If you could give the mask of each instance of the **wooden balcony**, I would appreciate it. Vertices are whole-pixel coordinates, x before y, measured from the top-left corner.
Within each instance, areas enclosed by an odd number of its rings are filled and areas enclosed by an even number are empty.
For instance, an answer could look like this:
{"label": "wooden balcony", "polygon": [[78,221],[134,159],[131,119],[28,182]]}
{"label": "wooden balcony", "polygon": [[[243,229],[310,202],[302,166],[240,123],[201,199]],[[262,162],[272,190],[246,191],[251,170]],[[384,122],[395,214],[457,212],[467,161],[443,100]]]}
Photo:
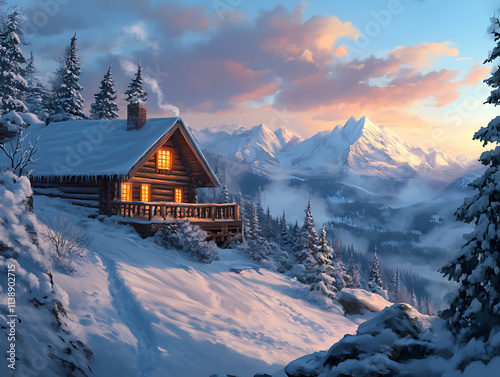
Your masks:
{"label": "wooden balcony", "polygon": [[[163,226],[165,222],[177,220],[188,220],[195,225],[200,227],[207,232],[207,239],[216,241],[219,245],[223,245],[226,241],[242,237],[242,222],[239,216],[239,205],[234,203],[228,204],[199,204],[189,203],[155,202],[116,201],[111,204],[111,214],[131,220],[125,222],[133,226],[136,230],[145,235],[149,236],[153,234]],[[141,222],[133,221],[134,220],[142,220]]]}
{"label": "wooden balcony", "polygon": [[201,221],[212,221],[239,220],[239,205],[234,203],[228,204],[204,204],[184,203],[162,202],[147,202],[125,201],[117,201],[112,204],[112,214],[122,217],[131,218],[135,218],[150,221],[170,221],[183,219]]}

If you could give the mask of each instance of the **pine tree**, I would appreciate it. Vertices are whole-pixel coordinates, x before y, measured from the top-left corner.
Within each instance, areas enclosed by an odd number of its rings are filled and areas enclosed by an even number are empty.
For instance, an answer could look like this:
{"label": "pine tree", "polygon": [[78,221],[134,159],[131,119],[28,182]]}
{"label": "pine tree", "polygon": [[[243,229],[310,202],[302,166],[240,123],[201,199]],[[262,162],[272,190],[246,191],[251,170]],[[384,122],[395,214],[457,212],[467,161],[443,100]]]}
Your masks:
{"label": "pine tree", "polygon": [[265,224],[266,218],[265,213],[263,208],[262,197],[262,193],[260,188],[259,186],[258,200],[256,209],[259,222],[261,224],[261,228],[265,229]]}
{"label": "pine tree", "polygon": [[392,293],[391,297],[393,301],[393,302],[398,303],[404,302],[402,295],[402,290],[401,277],[399,269],[397,269],[395,273],[393,275],[392,284],[391,289],[392,287]]}
{"label": "pine tree", "polygon": [[313,253],[315,250],[318,242],[318,238],[317,233],[315,229],[314,220],[312,215],[311,206],[310,200],[309,199],[305,214],[306,212],[303,228],[302,230],[303,246],[309,253]]}
{"label": "pine tree", "polygon": [[30,113],[36,114],[40,120],[45,120],[48,115],[47,103],[50,96],[47,90],[41,82],[38,76],[38,71],[36,67],[33,52],[31,52],[30,57],[27,62],[27,65],[25,71],[25,76],[28,86],[28,92],[26,96],[25,103],[27,106]]}
{"label": "pine tree", "polygon": [[[326,230],[323,225],[319,240],[316,255],[316,281],[323,281],[324,285],[331,291],[337,291],[343,289],[343,279],[342,275],[343,271],[340,270],[335,257],[333,248],[328,245]],[[326,277],[322,275],[326,275]]]}
{"label": "pine tree", "polygon": [[314,270],[307,276],[306,281],[307,283],[311,284],[310,290],[312,291],[328,297],[333,298],[333,294],[338,291],[336,284],[337,283],[332,275],[333,269],[331,262],[332,261],[333,249],[328,244],[326,237],[326,232],[323,226],[317,250],[314,254],[315,261]]}
{"label": "pine tree", "polygon": [[60,69],[57,71],[58,81],[60,85],[55,94],[55,99],[51,111],[51,117],[53,121],[59,121],[87,119],[83,112],[84,108],[84,101],[81,94],[83,89],[79,82],[81,72],[80,61],[78,54],[77,38],[76,33],[71,40],[70,44],[67,48],[64,55],[60,61]]}
{"label": "pine tree", "polygon": [[318,245],[317,249],[316,258],[317,264],[320,266],[327,266],[328,273],[330,273],[332,268],[331,264],[333,257],[333,250],[328,244],[326,236],[326,231],[323,225],[320,237],[318,241]]}
{"label": "pine tree", "polygon": [[5,114],[11,111],[15,111],[25,113],[29,111],[24,102],[24,98],[28,92],[28,85],[23,76],[25,73],[22,65],[27,62],[20,48],[23,33],[20,28],[21,14],[16,11],[6,16],[5,23],[2,28],[0,35],[0,66],[2,74],[0,74],[0,108],[1,114]]}
{"label": "pine tree", "polygon": [[250,256],[255,260],[259,261],[268,259],[270,255],[270,250],[268,242],[262,237],[262,232],[255,207],[252,203],[250,203],[247,212],[249,230],[248,235],[247,242]]}
{"label": "pine tree", "polygon": [[359,269],[356,264],[354,258],[354,249],[352,245],[349,248],[349,258],[347,272],[347,283],[346,285],[348,288],[359,289],[361,286],[360,278]]}
{"label": "pine tree", "polygon": [[252,231],[251,220],[250,220],[252,216],[252,203],[250,202],[244,203],[246,202],[243,202],[241,207],[240,214],[242,217],[243,222],[244,226],[244,237],[246,241],[248,241],[253,238]]}
{"label": "pine tree", "polygon": [[252,236],[251,233],[251,226],[249,218],[246,214],[245,216],[242,216],[243,228],[243,236],[245,240],[246,241],[250,240]]}
{"label": "pine tree", "polygon": [[230,203],[231,201],[230,194],[228,189],[226,185],[223,185],[222,194],[222,203]]}
{"label": "pine tree", "polygon": [[418,298],[417,297],[413,288],[412,292],[411,305],[418,310],[419,306]]}
{"label": "pine tree", "polygon": [[300,243],[301,233],[298,223],[297,219],[296,221],[293,228],[291,238],[291,243],[292,249],[294,252],[295,254],[295,250],[300,247]]}
{"label": "pine tree", "polygon": [[342,243],[341,243],[339,234],[337,233],[332,245],[334,251],[337,256],[338,260],[339,259],[341,258],[342,248]]}
{"label": "pine tree", "polygon": [[290,235],[289,228],[286,219],[285,212],[283,209],[283,215],[281,219],[280,239],[281,239],[280,245],[283,250],[291,250],[292,242]]}
{"label": "pine tree", "polygon": [[129,88],[125,93],[127,96],[126,100],[128,103],[145,102],[147,101],[147,97],[148,93],[143,89],[142,68],[141,63],[139,62],[137,71],[135,77],[132,81],[128,88]]}
{"label": "pine tree", "polygon": [[116,102],[117,98],[116,91],[114,86],[114,82],[112,78],[111,64],[100,85],[100,92],[94,95],[95,102],[91,106],[91,119],[113,119],[118,118],[119,107]]}
{"label": "pine tree", "polygon": [[380,270],[379,262],[378,262],[376,246],[375,245],[375,250],[374,254],[372,267],[370,272],[369,275],[370,282],[369,283],[369,287],[371,284],[371,288],[373,288],[377,287],[381,289],[383,288],[383,284],[381,275]]}
{"label": "pine tree", "polygon": [[262,231],[255,206],[251,205],[249,215],[251,231],[251,240],[258,240],[258,241],[262,240]]}
{"label": "pine tree", "polygon": [[299,231],[297,223],[294,229],[294,242],[292,251],[298,263],[302,265],[304,276],[296,276],[300,280],[304,280],[306,275],[310,274],[314,270],[316,263],[315,258],[315,254],[317,251],[317,245],[318,239],[314,224],[314,220],[311,211],[310,201],[305,211],[305,218],[303,227]]}
{"label": "pine tree", "polygon": [[[498,146],[500,139],[500,117],[497,116],[485,127],[476,132],[473,139],[482,141],[484,147],[490,143],[497,148],[483,152],[480,158],[481,163],[487,167],[483,175],[473,182],[472,187],[478,192],[473,196],[466,199],[463,204],[456,212],[457,219],[469,223],[475,223],[475,230],[464,237],[466,241],[459,254],[440,270],[444,275],[460,284],[458,289],[448,308],[440,314],[446,320],[450,329],[463,341],[483,337],[488,338],[493,328],[500,326],[500,189],[500,150]],[[500,105],[500,70],[494,69],[492,75],[483,81],[494,89],[485,102],[496,106]],[[490,63],[500,58],[500,20],[494,16],[490,30],[494,38],[496,45],[484,63]]]}
{"label": "pine tree", "polygon": [[274,239],[275,237],[274,238],[273,220],[271,215],[269,206],[268,205],[267,210],[265,217],[264,226],[263,234],[264,232],[264,237],[268,240]]}
{"label": "pine tree", "polygon": [[430,298],[427,299],[426,314],[429,315],[434,315],[434,311],[432,307],[432,304]]}

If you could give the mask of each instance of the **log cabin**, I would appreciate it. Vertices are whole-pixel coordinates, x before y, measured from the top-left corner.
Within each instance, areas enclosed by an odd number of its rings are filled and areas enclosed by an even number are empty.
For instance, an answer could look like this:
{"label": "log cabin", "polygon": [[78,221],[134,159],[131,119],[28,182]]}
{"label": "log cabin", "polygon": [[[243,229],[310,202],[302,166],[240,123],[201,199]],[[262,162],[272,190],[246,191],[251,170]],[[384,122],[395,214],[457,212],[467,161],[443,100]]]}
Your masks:
{"label": "log cabin", "polygon": [[208,239],[214,239],[220,244],[235,238],[241,238],[242,225],[237,204],[198,204],[197,188],[217,187],[219,182],[190,132],[180,117],[146,119],[146,107],[141,103],[133,103],[128,106],[127,120],[83,120],[31,125],[27,130],[27,142],[38,140],[37,162],[30,177],[34,193],[65,198],[76,204],[92,208],[100,215],[121,217],[120,221],[130,224],[143,234],[150,235],[163,226],[166,222],[184,218],[208,232]]}

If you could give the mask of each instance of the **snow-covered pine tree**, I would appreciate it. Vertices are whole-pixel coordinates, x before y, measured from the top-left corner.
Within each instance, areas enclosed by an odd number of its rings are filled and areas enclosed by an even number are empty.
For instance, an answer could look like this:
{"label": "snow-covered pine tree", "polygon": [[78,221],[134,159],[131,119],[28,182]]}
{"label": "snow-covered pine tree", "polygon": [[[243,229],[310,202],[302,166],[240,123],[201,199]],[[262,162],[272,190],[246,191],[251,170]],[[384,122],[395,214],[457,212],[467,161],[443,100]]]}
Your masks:
{"label": "snow-covered pine tree", "polygon": [[25,103],[30,113],[36,114],[40,120],[45,120],[48,115],[47,103],[50,95],[45,87],[41,82],[38,75],[38,71],[36,67],[33,52],[31,52],[30,57],[27,62],[27,65],[25,69],[25,76],[28,86],[28,92],[25,99]]}
{"label": "snow-covered pine tree", "polygon": [[312,213],[310,200],[309,199],[307,207],[305,211],[305,217],[304,224],[302,230],[302,240],[303,246],[307,251],[310,255],[316,251],[318,240],[318,238],[314,223],[314,219]]}
{"label": "snow-covered pine tree", "polygon": [[281,219],[280,241],[280,245],[283,250],[291,250],[292,244],[291,235],[290,237],[289,227],[286,220],[285,212],[283,209],[283,215]]}
{"label": "snow-covered pine tree", "polygon": [[396,271],[393,275],[392,284],[392,292],[391,299],[396,303],[400,303],[405,301],[403,295],[403,291],[401,279],[401,275],[399,269],[396,269]]}
{"label": "snow-covered pine tree", "polygon": [[265,229],[265,224],[266,218],[265,213],[263,208],[262,197],[262,192],[260,188],[259,186],[259,188],[258,199],[256,208],[257,214],[258,219],[261,226],[261,229]]}
{"label": "snow-covered pine tree", "polygon": [[260,224],[260,223],[257,212],[255,206],[251,205],[251,211],[249,214],[250,223],[252,236],[251,237],[252,240],[261,240],[262,238],[262,230]]}
{"label": "snow-covered pine tree", "polygon": [[268,240],[270,241],[274,239],[275,239],[274,231],[273,226],[273,219],[271,215],[269,206],[268,205],[265,217],[263,232],[264,237]]}
{"label": "snow-covered pine tree", "polygon": [[426,314],[429,315],[434,315],[434,311],[432,307],[432,303],[429,297],[427,298],[426,309]]}
{"label": "snow-covered pine tree", "polygon": [[[483,152],[480,158],[481,163],[487,167],[483,175],[473,182],[472,187],[478,192],[473,196],[465,199],[463,204],[456,212],[457,219],[469,223],[475,223],[475,230],[464,237],[466,241],[459,254],[450,262],[440,270],[447,277],[461,284],[450,303],[450,307],[439,314],[447,321],[450,329],[464,341],[482,337],[488,338],[492,330],[500,326],[500,192],[500,149],[498,145],[500,140],[500,116],[497,116],[485,127],[476,132],[473,139],[482,141],[484,147],[491,143],[497,148]],[[495,67],[490,77],[483,81],[494,89],[485,102],[496,106],[500,105],[500,70]],[[484,63],[490,63],[500,58],[500,20],[493,16],[490,31],[494,38],[496,45]]]}
{"label": "snow-covered pine tree", "polygon": [[249,230],[248,235],[247,242],[249,250],[248,251],[251,257],[255,260],[259,261],[268,259],[270,255],[269,247],[269,243],[263,238],[261,229],[257,213],[255,206],[251,203],[249,203],[248,212],[247,212]]}
{"label": "snow-covered pine tree", "polygon": [[95,102],[91,106],[91,111],[90,111],[92,119],[113,119],[118,118],[119,108],[116,101],[117,99],[116,91],[114,86],[114,82],[112,78],[112,66],[110,65],[108,70],[101,82],[99,89],[100,89],[100,92],[94,95]]}
{"label": "snow-covered pine tree", "polygon": [[221,199],[222,203],[231,203],[231,197],[229,191],[227,187],[227,185],[223,185],[222,192],[222,197]]}
{"label": "snow-covered pine tree", "polygon": [[298,229],[298,224],[294,230],[294,243],[292,251],[298,263],[302,265],[305,276],[296,276],[299,280],[304,279],[306,275],[310,274],[314,269],[316,264],[314,256],[317,250],[318,237],[315,229],[313,216],[312,215],[310,202],[309,200],[305,213],[304,225],[300,231]]}
{"label": "snow-covered pine tree", "polygon": [[300,228],[298,224],[298,222],[296,219],[291,235],[291,247],[294,254],[296,254],[296,251],[299,246],[300,248],[300,243],[301,233]]}
{"label": "snow-covered pine tree", "polygon": [[369,284],[368,282],[369,287],[375,289],[375,287],[377,287],[381,289],[383,288],[382,275],[381,277],[380,266],[378,260],[376,247],[375,245],[375,250],[374,254],[372,267],[369,274]]}
{"label": "snow-covered pine tree", "polygon": [[27,62],[20,48],[23,33],[20,27],[21,15],[17,10],[7,15],[5,22],[2,26],[0,37],[0,66],[2,74],[0,76],[0,111],[2,115],[14,111],[24,113],[28,112],[28,109],[24,102],[25,97],[28,91],[28,84],[23,77],[25,73],[22,65]]}
{"label": "snow-covered pine tree", "polygon": [[342,243],[341,243],[339,234],[337,233],[335,238],[333,241],[332,245],[334,252],[339,260],[341,260],[342,248]]}
{"label": "snow-covered pine tree", "polygon": [[126,97],[126,101],[129,103],[142,102],[146,102],[148,93],[143,89],[142,68],[141,63],[139,62],[137,71],[135,77],[132,81],[128,87],[129,88],[125,93]]}
{"label": "snow-covered pine tree", "polygon": [[240,216],[242,216],[242,218],[244,226],[244,238],[247,242],[248,241],[253,238],[252,228],[251,223],[251,219],[253,216],[253,210],[254,212],[253,204],[250,202],[243,201],[241,205]]}
{"label": "snow-covered pine tree", "polygon": [[83,112],[84,108],[84,101],[81,94],[83,88],[79,83],[81,72],[80,59],[78,55],[77,37],[76,33],[71,39],[70,45],[66,49],[65,53],[60,60],[60,67],[56,73],[60,85],[55,94],[55,99],[51,108],[51,112],[50,116],[53,121],[61,121],[87,119]]}
{"label": "snow-covered pine tree", "polygon": [[355,289],[360,289],[361,287],[361,282],[359,269],[356,267],[354,267],[352,271],[350,283],[350,288]]}
{"label": "snow-covered pine tree", "polygon": [[340,271],[336,270],[333,263],[335,259],[334,251],[328,244],[326,231],[323,225],[318,244],[317,251],[315,254],[316,263],[312,289],[314,290],[318,290],[327,295],[330,296],[332,292],[335,292],[343,288],[343,280]]}
{"label": "snow-covered pine tree", "polygon": [[359,289],[361,286],[359,269],[355,261],[354,256],[354,247],[351,245],[348,250],[349,256],[347,271],[347,279],[346,285],[348,288]]}
{"label": "snow-covered pine tree", "polygon": [[413,288],[412,292],[411,301],[411,305],[418,310],[419,306],[418,298],[417,297]]}

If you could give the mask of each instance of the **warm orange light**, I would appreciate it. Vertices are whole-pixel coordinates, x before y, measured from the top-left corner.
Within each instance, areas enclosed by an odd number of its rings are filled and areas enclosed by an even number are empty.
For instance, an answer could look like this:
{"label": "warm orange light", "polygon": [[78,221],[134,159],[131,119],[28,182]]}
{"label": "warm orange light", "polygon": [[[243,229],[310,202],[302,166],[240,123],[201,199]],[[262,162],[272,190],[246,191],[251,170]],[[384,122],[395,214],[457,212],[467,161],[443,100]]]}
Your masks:
{"label": "warm orange light", "polygon": [[149,202],[151,197],[150,186],[151,185],[145,184],[141,184],[141,201],[144,202]]}
{"label": "warm orange light", "polygon": [[132,185],[129,183],[122,183],[122,191],[121,200],[124,201],[132,201]]}
{"label": "warm orange light", "polygon": [[174,202],[175,201],[177,203],[182,203],[182,189],[178,188],[175,188]]}
{"label": "warm orange light", "polygon": [[160,169],[167,170],[171,170],[172,168],[172,151],[170,150],[162,149],[157,152],[157,168]]}

